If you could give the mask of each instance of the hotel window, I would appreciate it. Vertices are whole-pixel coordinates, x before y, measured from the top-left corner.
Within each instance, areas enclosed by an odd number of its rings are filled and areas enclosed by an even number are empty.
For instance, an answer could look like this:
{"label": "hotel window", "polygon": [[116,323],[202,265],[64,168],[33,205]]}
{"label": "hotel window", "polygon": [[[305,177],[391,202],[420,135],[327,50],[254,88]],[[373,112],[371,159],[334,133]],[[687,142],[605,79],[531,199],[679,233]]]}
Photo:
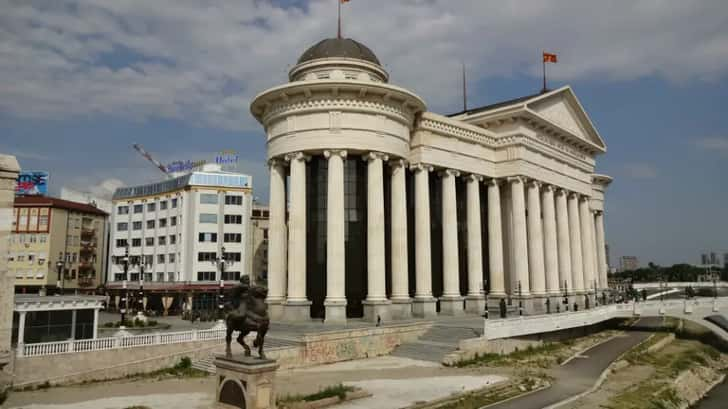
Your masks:
{"label": "hotel window", "polygon": [[242,205],[242,201],[243,197],[238,195],[226,195],[225,198],[225,204],[228,205]]}
{"label": "hotel window", "polygon": [[127,239],[117,239],[116,242],[116,247],[119,248],[123,248],[127,247],[128,243]]}
{"label": "hotel window", "polygon": [[242,238],[242,234],[238,233],[224,233],[224,242],[229,243],[240,243]]}
{"label": "hotel window", "polygon": [[145,265],[150,266],[153,264],[153,255],[145,255],[144,258]]}
{"label": "hotel window", "polygon": [[177,224],[177,220],[176,216],[172,216],[171,218],[170,216],[170,225],[172,226],[176,226]]}
{"label": "hotel window", "polygon": [[239,281],[241,273],[238,271],[226,271],[222,273],[222,280],[227,281]]}
{"label": "hotel window", "polygon": [[128,229],[128,223],[124,222],[120,222],[122,223],[117,223],[117,231],[127,231]]}
{"label": "hotel window", "polygon": [[147,206],[147,211],[150,212],[154,212],[156,209],[156,204],[154,203],[148,203]]}
{"label": "hotel window", "polygon": [[218,198],[217,194],[213,194],[203,193],[204,194],[200,194],[200,204],[217,204],[218,202]]}
{"label": "hotel window", "polygon": [[153,273],[145,273],[144,276],[144,280],[150,282],[153,280]]}
{"label": "hotel window", "polygon": [[166,245],[166,236],[159,236],[158,239],[158,245],[162,246]]}
{"label": "hotel window", "polygon": [[155,220],[148,220],[147,223],[147,228],[150,229],[156,228],[155,227]]}
{"label": "hotel window", "polygon": [[177,198],[173,198],[172,200],[171,198],[171,207],[173,208],[177,208],[177,204],[178,200]]}
{"label": "hotel window", "polygon": [[134,221],[133,224],[133,230],[141,230],[142,228],[142,222],[140,221]]}
{"label": "hotel window", "polygon": [[119,206],[117,209],[117,214],[121,215],[125,215],[129,213],[129,206]]}
{"label": "hotel window", "polygon": [[239,252],[225,252],[224,254],[224,258],[226,262],[237,262],[241,261],[241,253]]}
{"label": "hotel window", "polygon": [[165,275],[163,272],[161,273],[157,273],[157,281],[162,282],[160,281],[164,281]]}
{"label": "hotel window", "polygon": [[30,243],[36,243],[37,241],[37,236],[35,234],[31,234],[29,235],[30,237]]}
{"label": "hotel window", "polygon": [[154,238],[152,237],[148,237],[146,238],[145,239],[145,245],[148,246],[154,246]]}
{"label": "hotel window", "polygon": [[160,208],[159,206],[160,210],[166,210],[167,208],[167,202],[165,199],[165,201],[161,201],[159,202]]}
{"label": "hotel window", "polygon": [[201,213],[199,216],[199,223],[214,224],[218,223],[217,222],[217,216],[218,215],[214,214]]}
{"label": "hotel window", "polygon": [[159,219],[159,227],[162,228],[166,227],[167,225],[167,219],[165,218],[161,218],[163,219]]}
{"label": "hotel window", "polygon": [[173,245],[176,244],[176,236],[174,235],[170,235],[169,238],[169,244]]}
{"label": "hotel window", "polygon": [[141,245],[141,238],[133,238],[132,241],[132,247],[140,247]]}
{"label": "hotel window", "polygon": [[41,215],[39,216],[38,229],[41,230],[46,230],[48,226],[49,216],[47,215]]}
{"label": "hotel window", "polygon": [[175,280],[176,276],[176,273],[174,272],[169,272],[167,273],[168,277],[168,281],[173,282],[177,280]]}
{"label": "hotel window", "polygon": [[173,253],[169,253],[168,256],[168,262],[170,263],[174,263],[175,261],[175,254]]}
{"label": "hotel window", "polygon": [[139,205],[134,205],[133,209],[135,214],[142,213],[143,211],[143,205],[141,204],[137,204]]}
{"label": "hotel window", "polygon": [[198,240],[200,242],[217,242],[217,233],[199,233]]}
{"label": "hotel window", "polygon": [[226,215],[224,216],[225,224],[242,224],[242,216],[240,215]]}
{"label": "hotel window", "polygon": [[199,281],[215,281],[216,272],[212,271],[205,271],[203,272],[198,272],[197,279]]}
{"label": "hotel window", "polygon": [[165,262],[165,256],[164,254],[161,254],[157,255],[157,263],[162,264],[166,263]]}
{"label": "hotel window", "polygon": [[47,235],[45,234],[41,234],[40,237],[40,243],[46,243],[47,241]]}
{"label": "hotel window", "polygon": [[216,252],[199,252],[198,255],[198,261],[215,261],[217,257],[217,256]]}

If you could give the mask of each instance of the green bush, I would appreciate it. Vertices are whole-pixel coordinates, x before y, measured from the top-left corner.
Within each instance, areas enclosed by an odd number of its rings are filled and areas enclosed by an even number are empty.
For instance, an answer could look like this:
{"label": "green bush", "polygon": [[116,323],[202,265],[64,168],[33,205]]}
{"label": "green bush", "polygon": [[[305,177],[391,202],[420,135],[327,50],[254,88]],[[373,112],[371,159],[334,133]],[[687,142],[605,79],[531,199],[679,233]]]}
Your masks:
{"label": "green bush", "polygon": [[1,392],[0,393],[0,405],[2,405],[5,401],[7,398],[7,391],[3,391]]}
{"label": "green bush", "polygon": [[183,370],[190,369],[192,366],[192,362],[190,358],[186,356],[185,356],[180,359],[180,360],[174,367],[175,370]]}

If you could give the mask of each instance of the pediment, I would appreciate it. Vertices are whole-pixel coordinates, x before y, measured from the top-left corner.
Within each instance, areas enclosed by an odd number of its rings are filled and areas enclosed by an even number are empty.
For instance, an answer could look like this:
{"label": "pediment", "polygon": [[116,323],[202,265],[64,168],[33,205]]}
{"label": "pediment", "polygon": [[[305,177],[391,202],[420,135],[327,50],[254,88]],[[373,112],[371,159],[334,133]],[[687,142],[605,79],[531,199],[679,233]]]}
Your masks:
{"label": "pediment", "polygon": [[526,104],[527,108],[540,117],[560,127],[581,139],[587,141],[605,149],[605,144],[594,127],[583,108],[569,87],[563,88],[536,98],[530,101]]}

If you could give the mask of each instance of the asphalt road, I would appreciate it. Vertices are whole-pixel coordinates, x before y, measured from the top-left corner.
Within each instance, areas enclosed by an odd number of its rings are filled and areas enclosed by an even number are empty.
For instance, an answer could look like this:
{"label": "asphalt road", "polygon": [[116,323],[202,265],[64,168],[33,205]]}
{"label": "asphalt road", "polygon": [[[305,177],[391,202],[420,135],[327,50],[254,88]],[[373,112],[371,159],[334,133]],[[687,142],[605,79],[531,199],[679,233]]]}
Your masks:
{"label": "asphalt road", "polygon": [[701,402],[694,407],[697,409],[726,409],[726,401],[728,401],[728,378],[712,389]]}
{"label": "asphalt road", "polygon": [[540,409],[559,402],[588,390],[592,387],[606,368],[623,353],[643,341],[652,333],[649,328],[659,327],[663,320],[657,316],[653,318],[643,318],[638,321],[635,330],[627,331],[625,336],[619,336],[585,351],[581,356],[574,359],[557,369],[554,374],[556,379],[550,388],[529,395],[496,405],[487,407],[491,409]]}

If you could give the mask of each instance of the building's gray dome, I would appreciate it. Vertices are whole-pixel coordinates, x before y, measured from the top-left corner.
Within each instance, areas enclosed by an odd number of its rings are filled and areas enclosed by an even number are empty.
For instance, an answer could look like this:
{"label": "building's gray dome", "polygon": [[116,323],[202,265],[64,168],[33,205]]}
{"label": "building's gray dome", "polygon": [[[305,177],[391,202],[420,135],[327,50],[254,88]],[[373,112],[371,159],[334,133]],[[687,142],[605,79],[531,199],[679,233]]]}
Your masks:
{"label": "building's gray dome", "polygon": [[327,58],[349,58],[362,60],[379,65],[381,65],[375,54],[366,46],[352,39],[334,38],[325,39],[314,45],[304,52],[298,60],[298,64],[318,59]]}

